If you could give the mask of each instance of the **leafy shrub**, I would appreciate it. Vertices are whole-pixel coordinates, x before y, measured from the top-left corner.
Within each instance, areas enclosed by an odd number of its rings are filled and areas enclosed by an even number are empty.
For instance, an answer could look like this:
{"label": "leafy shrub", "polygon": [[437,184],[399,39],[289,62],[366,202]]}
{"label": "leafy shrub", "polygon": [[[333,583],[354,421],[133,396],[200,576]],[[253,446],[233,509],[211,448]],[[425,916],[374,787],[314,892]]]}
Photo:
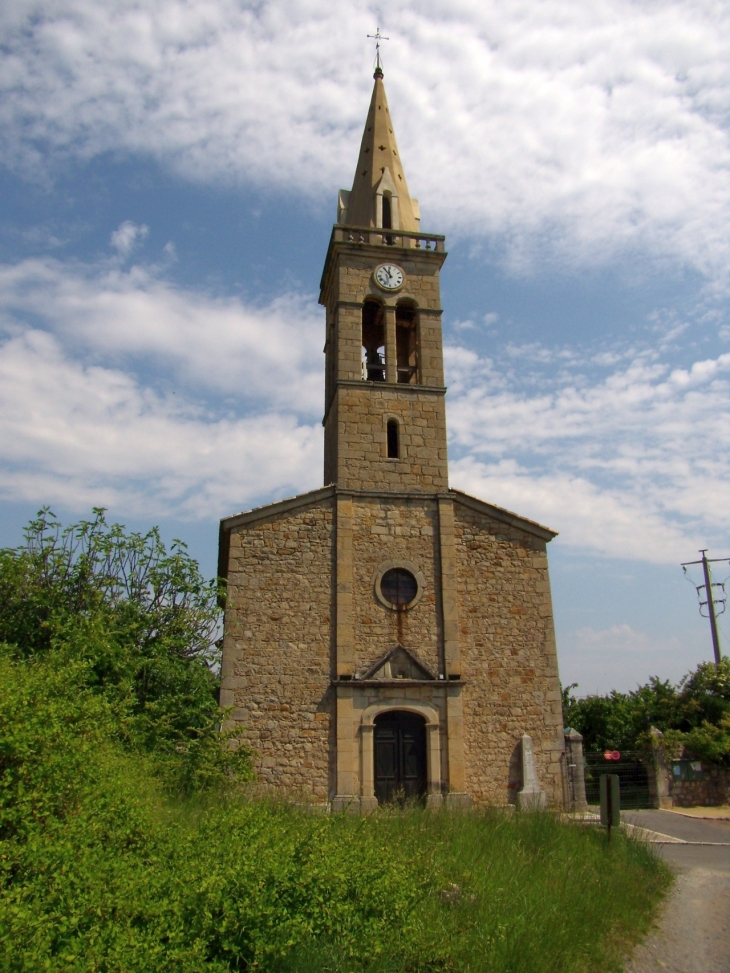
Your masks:
{"label": "leafy shrub", "polygon": [[667,873],[647,849],[617,837],[609,849],[602,835],[562,825],[549,815],[385,813],[366,818],[315,815],[281,805],[210,796],[184,802],[166,797],[157,780],[155,756],[126,750],[116,731],[125,711],[88,685],[88,661],[65,665],[52,651],[26,661],[7,648],[0,653],[0,967],[9,971],[136,973],[220,973],[224,971],[368,973],[500,971],[579,973],[612,969],[622,948],[647,927],[651,907],[667,884]]}
{"label": "leafy shrub", "polygon": [[730,659],[724,657],[719,664],[703,663],[681,680],[677,687],[653,677],[649,683],[628,694],[613,692],[604,696],[595,695],[576,700],[572,693],[575,684],[563,689],[563,711],[565,724],[577,729],[583,736],[585,750],[631,750],[644,749],[650,745],[648,731],[653,725],[665,733],[664,746],[673,751],[685,749],[710,762],[730,765]]}
{"label": "leafy shrub", "polygon": [[0,640],[15,645],[20,655],[31,660],[52,652],[71,665],[83,661],[86,683],[125,713],[119,727],[128,745],[157,754],[160,768],[166,772],[171,786],[187,792],[223,782],[232,776],[251,777],[249,753],[219,729],[221,714],[217,701],[218,651],[213,641],[221,624],[216,582],[205,582],[182,542],[176,540],[168,553],[156,527],[146,534],[128,533],[120,524],[108,525],[102,509],[94,509],[94,519],[63,528],[46,509],[27,527],[24,547],[0,550]]}

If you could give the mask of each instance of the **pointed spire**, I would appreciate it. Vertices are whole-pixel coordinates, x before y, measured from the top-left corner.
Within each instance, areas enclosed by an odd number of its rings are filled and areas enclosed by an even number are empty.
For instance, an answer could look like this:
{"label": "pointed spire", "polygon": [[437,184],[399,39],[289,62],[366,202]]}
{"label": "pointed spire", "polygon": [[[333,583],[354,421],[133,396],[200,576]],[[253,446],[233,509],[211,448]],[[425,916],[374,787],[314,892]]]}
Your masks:
{"label": "pointed spire", "polygon": [[361,145],[357,168],[351,192],[341,192],[340,212],[338,220],[352,226],[377,227],[390,224],[389,228],[418,232],[420,216],[417,200],[410,197],[394,133],[384,86],[382,66],[378,63],[375,70],[373,92]]}

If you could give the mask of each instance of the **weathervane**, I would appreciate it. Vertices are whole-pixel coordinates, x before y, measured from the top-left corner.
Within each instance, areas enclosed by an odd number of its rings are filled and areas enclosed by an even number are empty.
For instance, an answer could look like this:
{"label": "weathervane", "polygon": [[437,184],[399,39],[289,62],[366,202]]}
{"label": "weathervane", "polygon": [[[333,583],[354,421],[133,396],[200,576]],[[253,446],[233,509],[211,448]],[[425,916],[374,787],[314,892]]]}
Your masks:
{"label": "weathervane", "polygon": [[368,39],[376,39],[376,61],[375,68],[376,72],[380,72],[382,75],[382,63],[380,55],[380,40],[388,40],[391,38],[381,35],[379,26],[377,26],[375,35],[367,35]]}

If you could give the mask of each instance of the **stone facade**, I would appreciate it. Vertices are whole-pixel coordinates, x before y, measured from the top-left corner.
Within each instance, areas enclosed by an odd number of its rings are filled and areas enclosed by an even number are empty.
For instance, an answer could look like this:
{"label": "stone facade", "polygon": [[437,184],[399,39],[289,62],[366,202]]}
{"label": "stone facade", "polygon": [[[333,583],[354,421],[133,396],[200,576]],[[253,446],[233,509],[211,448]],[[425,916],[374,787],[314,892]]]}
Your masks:
{"label": "stone facade", "polygon": [[[325,488],[222,520],[219,574],[228,580],[221,699],[255,753],[261,783],[340,808],[373,808],[390,793],[386,723],[402,758],[393,779],[411,787],[429,804],[514,803],[522,785],[521,748],[530,739],[531,785],[553,804],[562,803],[562,720],[546,548],[555,533],[530,521],[449,488],[440,303],[440,271],[446,256],[443,237],[420,233],[418,204],[408,196],[393,135],[381,77],[378,71],[353,191],[340,193],[340,218],[347,222],[347,208],[392,222],[334,226],[322,277],[320,301],[326,309]],[[403,599],[386,587],[389,576],[406,586]],[[399,737],[398,718],[413,737]],[[409,214],[405,225],[398,225],[398,213]]]}
{"label": "stone facade", "polygon": [[[551,804],[561,803],[561,710],[545,544],[549,533],[537,525],[452,490],[440,495],[364,493],[331,487],[228,519],[221,550],[229,585],[221,701],[242,726],[242,738],[255,750],[261,782],[322,801],[371,802],[367,753],[375,714],[389,708],[422,713],[430,729],[430,795],[465,794],[478,803],[512,804],[521,785],[520,742],[523,732],[533,737],[537,774]],[[420,598],[408,612],[390,610],[377,596],[377,579],[384,567],[405,564],[419,575]],[[429,678],[368,678],[368,671],[395,646],[403,646]]]}
{"label": "stone facade", "polygon": [[475,799],[492,803],[512,803],[521,783],[519,733],[529,733],[534,745],[538,775],[552,800],[559,801],[562,745],[562,714],[545,539],[525,533],[520,527],[494,521],[480,513],[466,500],[455,505],[456,519],[460,637],[462,645],[462,675],[471,688],[465,699],[466,766]]}
{"label": "stone facade", "polygon": [[256,511],[227,531],[225,554],[228,589],[220,705],[233,708],[230,718],[240,725],[242,740],[256,750],[258,776],[264,784],[292,792],[303,791],[318,801],[328,800],[333,757],[334,697],[331,685],[331,635],[334,610],[332,581],[333,497],[316,497],[304,504],[278,504]]}

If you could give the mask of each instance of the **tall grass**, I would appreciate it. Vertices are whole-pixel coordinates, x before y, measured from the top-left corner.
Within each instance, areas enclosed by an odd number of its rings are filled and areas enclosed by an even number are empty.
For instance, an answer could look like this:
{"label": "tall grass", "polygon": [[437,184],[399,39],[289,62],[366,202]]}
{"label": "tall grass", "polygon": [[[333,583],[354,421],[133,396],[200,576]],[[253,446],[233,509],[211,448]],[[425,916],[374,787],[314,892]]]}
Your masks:
{"label": "tall grass", "polygon": [[595,973],[622,969],[622,955],[647,931],[654,909],[672,880],[667,869],[646,846],[618,834],[609,846],[603,831],[585,830],[561,822],[551,814],[507,815],[499,811],[428,814],[412,810],[371,819],[363,826],[347,820],[331,824],[344,835],[365,835],[387,853],[395,848],[413,864],[409,880],[420,892],[406,918],[360,953],[352,953],[336,939],[318,944],[306,943],[274,968],[278,971],[305,973],[395,973],[428,971],[518,973]]}
{"label": "tall grass", "polygon": [[158,769],[151,756],[128,751],[119,742],[114,708],[84,688],[83,674],[49,663],[21,663],[0,653],[0,968],[10,971],[97,971],[105,973],[215,973],[256,970],[262,973],[468,973],[479,970],[500,973],[599,973],[620,968],[621,951],[647,928],[653,908],[670,882],[667,870],[646,848],[619,835],[609,847],[603,834],[566,825],[547,814],[385,812],[367,818],[313,815],[282,804],[244,801],[229,795],[195,801],[172,800],[158,782]]}

